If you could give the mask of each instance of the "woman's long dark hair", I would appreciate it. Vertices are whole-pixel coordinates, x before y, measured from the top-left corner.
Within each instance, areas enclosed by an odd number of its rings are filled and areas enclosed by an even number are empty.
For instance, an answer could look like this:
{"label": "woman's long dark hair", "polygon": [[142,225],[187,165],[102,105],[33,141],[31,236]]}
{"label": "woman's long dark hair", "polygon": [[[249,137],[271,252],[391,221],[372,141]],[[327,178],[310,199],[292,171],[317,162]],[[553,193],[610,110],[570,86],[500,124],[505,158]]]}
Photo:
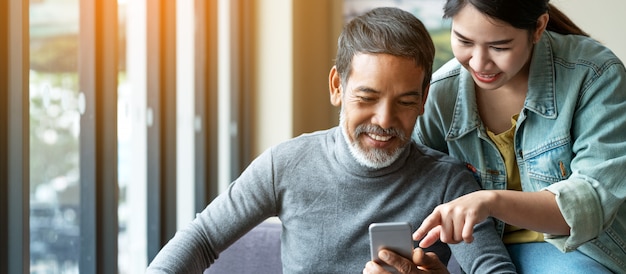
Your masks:
{"label": "woman's long dark hair", "polygon": [[536,28],[538,18],[543,14],[547,12],[550,18],[546,29],[552,31],[562,34],[571,34],[589,36],[561,11],[551,4],[549,4],[549,0],[447,0],[444,6],[444,18],[452,18],[464,7],[469,3],[481,12],[490,17],[507,23],[516,28],[523,29],[533,32]]}

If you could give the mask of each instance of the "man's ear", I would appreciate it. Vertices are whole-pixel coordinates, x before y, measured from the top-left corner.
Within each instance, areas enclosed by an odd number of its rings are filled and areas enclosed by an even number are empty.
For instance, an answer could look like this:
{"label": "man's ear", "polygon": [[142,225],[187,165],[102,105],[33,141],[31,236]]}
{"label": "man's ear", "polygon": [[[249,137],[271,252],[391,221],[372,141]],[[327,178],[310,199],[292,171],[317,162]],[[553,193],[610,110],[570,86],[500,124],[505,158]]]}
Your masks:
{"label": "man's ear", "polygon": [[430,85],[428,85],[425,89],[423,95],[422,94],[421,110],[419,114],[420,115],[424,114],[425,110],[425,104],[429,91]]}
{"label": "man's ear", "polygon": [[341,105],[342,90],[341,85],[341,78],[336,68],[336,66],[333,66],[329,74],[329,84],[330,100],[332,105],[337,107]]}

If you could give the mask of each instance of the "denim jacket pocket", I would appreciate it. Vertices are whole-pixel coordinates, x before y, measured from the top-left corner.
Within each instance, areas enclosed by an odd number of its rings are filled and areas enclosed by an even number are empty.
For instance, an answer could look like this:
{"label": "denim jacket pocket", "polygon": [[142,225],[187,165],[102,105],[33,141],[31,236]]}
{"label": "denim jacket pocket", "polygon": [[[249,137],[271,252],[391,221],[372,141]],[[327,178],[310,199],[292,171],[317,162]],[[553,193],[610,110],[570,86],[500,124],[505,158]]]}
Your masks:
{"label": "denim jacket pocket", "polygon": [[570,164],[573,157],[570,140],[569,138],[565,137],[555,140],[551,140],[538,146],[535,150],[525,152],[524,161],[529,179],[530,185],[524,185],[525,191],[537,191],[554,183],[567,179],[571,174]]}

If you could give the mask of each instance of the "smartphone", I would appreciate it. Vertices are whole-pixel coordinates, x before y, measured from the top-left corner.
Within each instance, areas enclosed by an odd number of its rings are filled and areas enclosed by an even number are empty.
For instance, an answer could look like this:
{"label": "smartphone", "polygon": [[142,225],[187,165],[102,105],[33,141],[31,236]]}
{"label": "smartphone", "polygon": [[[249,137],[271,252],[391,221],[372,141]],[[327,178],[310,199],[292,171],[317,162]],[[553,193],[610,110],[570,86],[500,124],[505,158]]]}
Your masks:
{"label": "smartphone", "polygon": [[410,260],[411,260],[414,247],[413,241],[411,235],[411,225],[407,222],[387,222],[385,223],[374,223],[370,224],[369,229],[371,255],[372,261],[373,261],[381,265],[388,271],[394,273],[398,272],[394,268],[382,262],[378,257],[378,251],[383,248],[394,252]]}

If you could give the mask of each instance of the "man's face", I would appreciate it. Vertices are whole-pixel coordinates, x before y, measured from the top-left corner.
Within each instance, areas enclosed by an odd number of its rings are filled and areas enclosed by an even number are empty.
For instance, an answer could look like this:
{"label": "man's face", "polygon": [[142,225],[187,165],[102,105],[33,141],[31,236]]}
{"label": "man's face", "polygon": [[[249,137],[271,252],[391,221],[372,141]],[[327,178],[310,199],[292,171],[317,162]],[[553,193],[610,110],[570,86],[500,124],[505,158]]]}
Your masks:
{"label": "man's face", "polygon": [[[422,88],[422,84],[424,77],[424,70],[416,65],[414,60],[386,54],[358,54],[353,57],[352,64],[352,70],[347,85],[338,86],[339,80],[334,78],[331,70],[331,101],[336,105],[341,105],[341,113],[340,124],[352,153],[358,161],[366,166],[377,168],[388,166],[398,157],[409,141],[418,115],[423,113],[424,100],[426,95]],[[335,70],[334,76],[339,77]]]}

